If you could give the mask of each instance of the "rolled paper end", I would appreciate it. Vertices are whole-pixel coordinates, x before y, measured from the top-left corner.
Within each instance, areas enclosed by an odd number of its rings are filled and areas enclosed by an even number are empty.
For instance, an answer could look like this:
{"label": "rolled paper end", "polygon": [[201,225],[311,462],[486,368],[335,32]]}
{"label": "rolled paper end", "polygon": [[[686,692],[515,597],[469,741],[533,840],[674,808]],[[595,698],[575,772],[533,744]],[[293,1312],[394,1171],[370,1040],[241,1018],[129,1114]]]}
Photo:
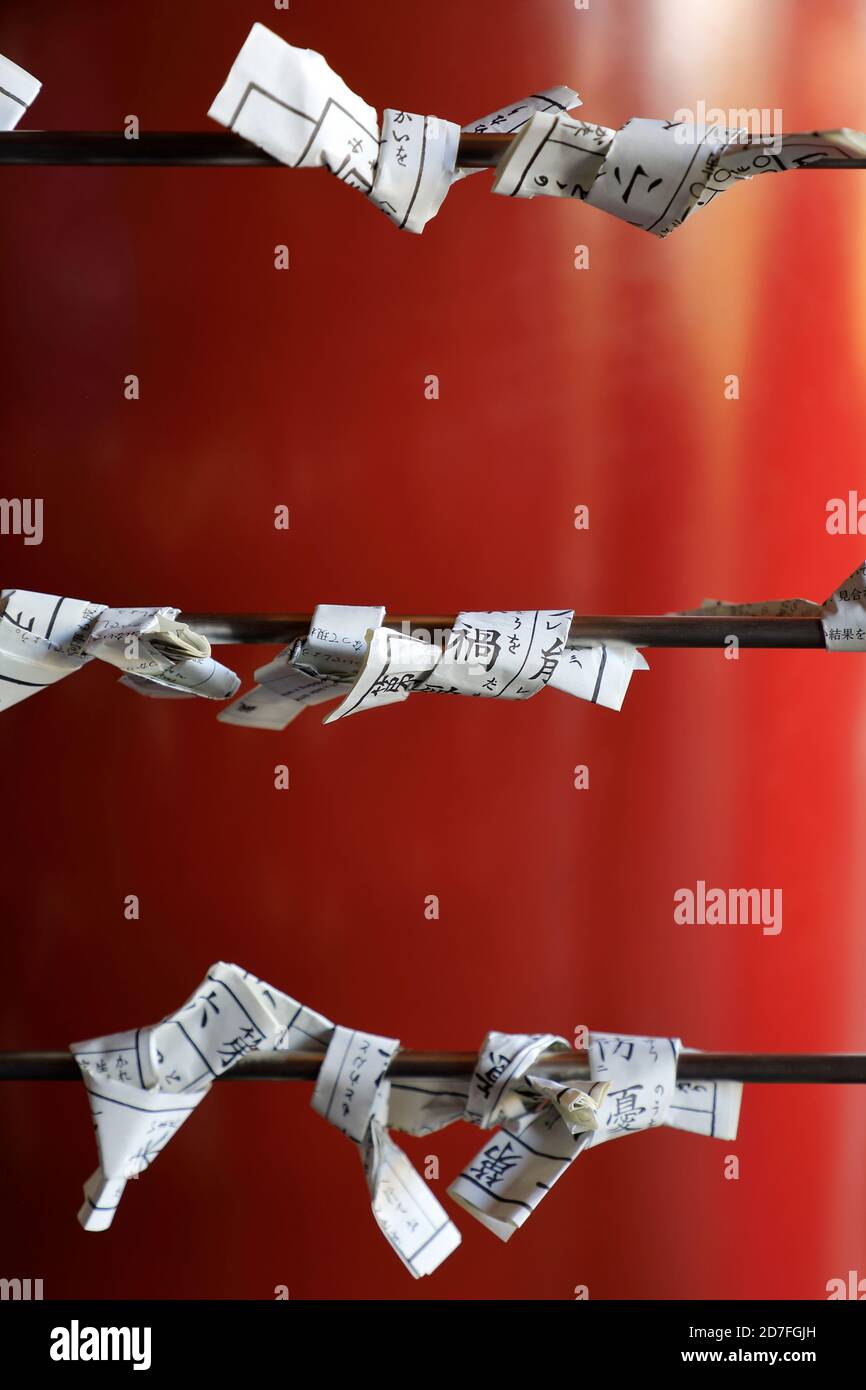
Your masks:
{"label": "rolled paper end", "polygon": [[181,660],[153,680],[154,684],[174,690],[215,701],[231,700],[238,692],[241,685],[240,676],[211,657]]}
{"label": "rolled paper end", "polygon": [[84,1202],[78,1213],[78,1221],[86,1231],[106,1231],[110,1226],[126,1185],[126,1180],[107,1178],[99,1167],[83,1186]]}
{"label": "rolled paper end", "polygon": [[193,691],[159,685],[152,680],[130,674],[119,677],[118,683],[148,698],[167,699],[194,699]]}

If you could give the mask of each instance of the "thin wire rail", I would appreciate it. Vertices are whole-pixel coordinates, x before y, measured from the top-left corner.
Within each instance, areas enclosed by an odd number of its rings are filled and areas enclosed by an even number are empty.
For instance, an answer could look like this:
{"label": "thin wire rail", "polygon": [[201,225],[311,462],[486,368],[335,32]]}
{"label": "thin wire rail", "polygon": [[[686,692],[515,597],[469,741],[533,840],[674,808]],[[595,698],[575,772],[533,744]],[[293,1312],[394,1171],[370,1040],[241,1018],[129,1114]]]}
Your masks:
{"label": "thin wire rail", "polygon": [[[784,649],[824,649],[826,645],[821,620],[816,617],[789,617],[695,616],[664,615],[658,616],[574,616],[567,645],[574,648],[590,641],[617,641],[647,648],[716,648],[725,646],[734,636],[742,647]],[[304,614],[183,613],[182,620],[215,645],[287,645],[308,634],[312,617]],[[385,625],[409,633],[424,631],[432,634],[450,632],[456,621],[455,616],[386,616]]]}
{"label": "thin wire rail", "polygon": [[[679,1054],[676,1079],[682,1082],[736,1081],[755,1084],[866,1084],[866,1054],[793,1054],[685,1052]],[[241,1059],[218,1080],[253,1080],[316,1081],[322,1058],[315,1053],[288,1052],[255,1052]],[[60,1051],[0,1052],[0,1081],[79,1081],[82,1074],[72,1054]],[[477,1054],[466,1052],[422,1052],[398,1051],[387,1070],[390,1077],[471,1077],[477,1066]],[[584,1050],[544,1054],[533,1063],[531,1070],[562,1081],[590,1079],[588,1056]]]}
{"label": "thin wire rail", "polygon": [[[39,131],[0,132],[0,165],[174,167],[286,167],[283,163],[234,133],[186,132],[141,133],[133,140],[121,132]],[[494,168],[514,137],[513,135],[464,133],[460,135],[457,162],[461,168]],[[828,159],[802,166],[809,170],[866,169],[866,158]]]}

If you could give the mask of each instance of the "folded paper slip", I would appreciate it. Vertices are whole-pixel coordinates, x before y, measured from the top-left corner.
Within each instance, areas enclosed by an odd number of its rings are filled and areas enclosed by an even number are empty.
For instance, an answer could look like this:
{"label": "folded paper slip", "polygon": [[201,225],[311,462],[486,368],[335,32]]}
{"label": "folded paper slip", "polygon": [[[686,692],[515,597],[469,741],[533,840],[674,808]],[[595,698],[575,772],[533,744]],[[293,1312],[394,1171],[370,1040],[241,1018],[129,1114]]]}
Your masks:
{"label": "folded paper slip", "polygon": [[177,619],[177,608],[111,608],[93,602],[8,588],[0,593],[0,712],[68,676],[96,657],[123,672],[122,681],[148,693],[194,695],[211,699],[227,699],[236,693],[241,681],[211,656],[209,642]]}
{"label": "folded paper slip", "polygon": [[632,118],[618,129],[571,117],[568,112],[581,104],[573,89],[563,86],[546,88],[461,127],[448,120],[388,108],[380,121],[377,111],[347,86],[319,53],[291,46],[260,24],[254,25],[208,115],[293,168],[323,166],[378,206],[401,229],[419,233],[436,214],[453,184],[472,170],[456,168],[461,131],[514,135],[498,163],[492,192],[514,198],[553,197],[585,203],[662,238],[735,184],[762,174],[804,169],[829,161],[862,160],[866,155],[866,134],[847,129],[773,134],[683,120]]}
{"label": "folded paper slip", "polygon": [[814,617],[821,622],[827,651],[866,652],[866,560],[839,585],[823,604],[800,598],[741,603],[706,599],[698,609],[686,611],[683,615],[765,617]]}
{"label": "folded paper slip", "polygon": [[[260,24],[254,25],[208,115],[293,168],[324,166],[342,182],[364,194],[402,230],[419,233],[439,209],[452,185],[473,171],[456,169],[460,126],[448,120],[387,108],[380,123],[377,111],[348,87],[318,52],[291,46]],[[463,130],[509,133],[520,129],[535,112],[564,111],[580,104],[577,94],[567,87],[553,87],[530,95],[470,122]]]}
{"label": "folded paper slip", "polygon": [[447,1189],[454,1201],[500,1239],[509,1240],[581,1152],[607,1140],[665,1125],[727,1140],[736,1136],[742,1088],[738,1082],[677,1082],[679,1040],[590,1033],[588,1050],[591,1079],[587,1086],[555,1081],[533,1071],[543,1054],[568,1049],[564,1039],[548,1032],[529,1035],[492,1032],[485,1038],[472,1076],[391,1078],[388,1070],[400,1047],[397,1039],[338,1025],[237,966],[218,961],[183,1006],[155,1025],[71,1045],[89,1097],[100,1165],[86,1182],[79,1220],[88,1231],[104,1231],[111,1224],[128,1180],[146,1171],[210,1091],[212,1082],[251,1052],[309,1052],[320,1059],[311,1107],[350,1141],[361,1159],[374,1220],[407,1270],[416,1278],[432,1273],[460,1242],[459,1232],[433,1192],[392,1137],[393,1130],[427,1136],[458,1120],[495,1132]]}
{"label": "folded paper slip", "polygon": [[568,647],[572,610],[460,612],[441,644],[382,626],[385,609],[320,604],[314,613],[308,638],[289,647],[255,673],[257,685],[220,714],[221,721],[253,728],[284,729],[307,706],[340,699],[340,703],[323,721],[329,724],[351,715],[400,703],[416,693],[472,696],[487,699],[526,700],[549,686],[571,696],[620,710],[633,672],[648,667],[638,649],[625,643],[607,642]]}

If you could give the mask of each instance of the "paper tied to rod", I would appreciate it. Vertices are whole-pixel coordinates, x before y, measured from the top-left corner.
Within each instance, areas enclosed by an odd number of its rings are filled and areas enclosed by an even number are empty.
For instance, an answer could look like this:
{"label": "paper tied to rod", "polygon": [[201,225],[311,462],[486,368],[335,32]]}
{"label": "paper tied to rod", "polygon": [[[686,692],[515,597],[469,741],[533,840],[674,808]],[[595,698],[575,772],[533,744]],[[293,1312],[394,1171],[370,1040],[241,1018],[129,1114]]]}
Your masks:
{"label": "paper tied to rod", "polygon": [[572,610],[537,610],[459,613],[452,628],[427,640],[383,626],[385,608],[320,605],[313,615],[309,637],[285,649],[275,660],[255,671],[256,686],[218,715],[223,722],[257,728],[284,729],[306,706],[342,697],[341,704],[322,721],[329,724],[350,715],[404,701],[412,693],[458,694],[488,698],[527,699],[548,685],[571,696],[620,710],[633,670],[647,669],[647,663],[638,649],[617,641],[568,647]]}
{"label": "paper tied to rod", "polygon": [[21,67],[0,54],[0,131],[10,131],[14,130],[37,96],[41,88],[41,82]]}
{"label": "paper tied to rod", "polygon": [[679,1041],[615,1034],[589,1034],[589,1084],[555,1080],[532,1070],[543,1055],[567,1050],[568,1043],[557,1035],[488,1033],[471,1077],[419,1076],[390,1078],[388,1070],[399,1049],[398,1040],[340,1026],[236,965],[217,962],[183,1006],[155,1025],[71,1045],[89,1098],[100,1164],[86,1183],[79,1221],[90,1232],[109,1228],[128,1181],[144,1172],[209,1092],[212,1082],[252,1052],[309,1052],[320,1059],[311,1107],[355,1144],[361,1157],[375,1221],[406,1268],[417,1278],[432,1273],[460,1243],[459,1231],[388,1131],[427,1136],[462,1118],[486,1130],[501,1126],[449,1188],[449,1196],[504,1241],[520,1227],[580,1151],[592,1145],[663,1124],[717,1138],[736,1138],[742,1086],[731,1082],[676,1082]]}
{"label": "paper tied to rod", "polygon": [[532,1071],[542,1054],[562,1051],[568,1046],[564,1039],[551,1034],[515,1035],[495,1032],[487,1035],[472,1079],[432,1077],[395,1078],[391,1083],[390,1127],[416,1134],[429,1134],[461,1118],[486,1129],[502,1126],[447,1190],[454,1200],[504,1241],[524,1223],[548,1190],[583,1149],[607,1140],[663,1124],[722,1139],[736,1137],[742,1088],[739,1082],[676,1082],[677,1040],[590,1033],[589,1052],[591,1079],[588,1083],[561,1082]]}
{"label": "paper tied to rod", "polygon": [[542,1053],[567,1047],[563,1038],[490,1033],[483,1046],[466,1109],[466,1117],[486,1128],[501,1122],[501,1127],[449,1187],[449,1195],[503,1241],[507,1241],[525,1222],[551,1188],[582,1151],[602,1142],[664,1124],[717,1138],[736,1138],[742,1086],[731,1082],[676,1083],[678,1040],[590,1033],[588,1048],[591,1084],[585,1089],[532,1074],[532,1065]]}
{"label": "paper tied to rod", "polygon": [[249,727],[282,731],[308,706],[337,698],[349,688],[361,669],[367,652],[367,633],[384,622],[385,607],[319,605],[314,612],[307,637],[287,647],[273,660],[255,671],[256,686],[217,716],[222,722]]}
{"label": "paper tied to rod", "polygon": [[443,646],[383,627],[372,632],[364,667],[338,707],[323,721],[328,724],[349,715],[402,702],[414,693],[455,694],[495,699],[522,700],[530,698],[549,685],[570,695],[619,710],[633,670],[646,668],[646,661],[636,649],[620,643],[604,643],[570,650],[567,646],[573,614],[572,610],[525,610],[519,611],[460,612]]}
{"label": "paper tied to rod", "polygon": [[805,168],[828,159],[856,159],[866,157],[866,135],[845,130],[750,138],[747,132],[712,126],[693,126],[683,122],[634,118],[617,130],[571,118],[561,113],[540,113],[532,116],[499,162],[492,191],[505,196],[575,198],[663,238],[732,185],[760,174]]}
{"label": "paper tied to rod", "polygon": [[82,600],[15,589],[0,591],[0,710],[6,709],[64,678],[95,658],[106,662],[123,672],[122,682],[146,693],[186,695],[220,700],[233,697],[240,685],[238,677],[211,657],[209,642],[176,619],[180,610],[173,608],[112,608]]}
{"label": "paper tied to rod", "polygon": [[89,1097],[100,1165],[84,1185],[85,1200],[78,1219],[89,1232],[109,1228],[128,1180],[143,1173],[204,1098],[214,1080],[250,1051],[323,1051],[332,1028],[329,1021],[236,966],[220,962],[210,969],[203,981],[182,1007],[156,1025],[71,1045]]}
{"label": "paper tied to rod", "polygon": [[821,622],[827,651],[858,652],[866,651],[866,561],[845,579],[823,604],[800,598],[741,603],[706,599],[698,609],[684,611],[681,616],[806,617],[817,618]]}
{"label": "paper tied to rod", "polygon": [[[419,233],[438,210],[453,183],[475,170],[457,170],[456,163],[461,128],[453,122],[390,108],[384,111],[381,128],[377,111],[349,88],[317,52],[291,46],[258,22],[253,26],[209,112],[209,116],[292,168],[324,166],[343,182],[363,193],[402,230]],[[519,130],[534,113],[580,106],[577,94],[567,87],[555,87],[519,100],[465,126],[463,130],[508,133]]]}
{"label": "paper tied to rod", "polygon": [[686,121],[633,118],[618,130],[570,117],[566,112],[582,104],[571,87],[556,87],[538,93],[463,126],[433,117],[387,108],[380,126],[377,112],[352,91],[317,52],[292,47],[259,23],[252,29],[208,115],[293,168],[323,166],[370,198],[399,228],[419,233],[437,212],[454,181],[476,170],[456,168],[460,131],[517,134],[498,162],[492,191],[510,197],[552,196],[582,201],[662,238],[732,185],[760,174],[807,168],[828,159],[843,160],[866,158],[866,134],[848,129],[751,136],[748,131]]}
{"label": "paper tied to rod", "polygon": [[374,1217],[397,1255],[416,1278],[431,1273],[460,1242],[460,1235],[423,1180],[387,1132],[390,1084],[384,1075],[399,1042],[339,1026],[236,965],[217,962],[183,1006],[154,1026],[71,1045],[90,1100],[100,1165],[84,1185],[85,1200],[78,1219],[89,1232],[110,1227],[127,1182],[143,1173],[208,1093],[212,1082],[250,1052],[309,1051],[322,1058],[311,1106],[357,1145],[367,1180]]}
{"label": "paper tied to rod", "polygon": [[312,1107],[358,1146],[370,1193],[373,1214],[384,1235],[414,1278],[431,1274],[460,1243],[460,1234],[423,1179],[388,1133],[391,1084],[385,1073],[399,1046],[399,1041],[337,1026],[334,1031],[313,1092]]}

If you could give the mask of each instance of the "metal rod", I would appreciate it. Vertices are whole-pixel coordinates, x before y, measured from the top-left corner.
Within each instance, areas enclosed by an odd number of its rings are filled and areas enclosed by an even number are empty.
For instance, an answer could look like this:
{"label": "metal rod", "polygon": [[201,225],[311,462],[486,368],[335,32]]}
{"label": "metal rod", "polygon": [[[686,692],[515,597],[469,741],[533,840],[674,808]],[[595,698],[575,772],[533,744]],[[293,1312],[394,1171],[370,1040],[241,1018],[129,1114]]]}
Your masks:
{"label": "metal rod", "polygon": [[[694,1082],[727,1080],[763,1084],[866,1084],[866,1054],[771,1054],[687,1052],[679,1054],[677,1080]],[[315,1080],[322,1060],[319,1055],[307,1052],[255,1052],[238,1061],[219,1080]],[[35,1051],[27,1052],[0,1052],[0,1081],[80,1081],[81,1072],[71,1053],[60,1051]],[[471,1077],[477,1064],[476,1053],[399,1051],[387,1071],[390,1077]],[[533,1063],[532,1070],[558,1080],[589,1080],[587,1052],[564,1052],[546,1054]]]}
{"label": "metal rod", "polygon": [[[123,132],[40,131],[0,132],[0,165],[174,167],[287,167],[234,132],[147,132],[131,140]],[[504,151],[514,137],[508,134],[468,133],[460,135],[457,163],[462,168],[495,167]],[[866,169],[866,158],[828,158],[802,167],[811,170]]]}
{"label": "metal rod", "polygon": [[[268,167],[285,168],[283,163],[234,133],[186,132],[141,133],[135,140],[120,132],[15,131],[0,133],[0,164],[56,166]],[[465,134],[460,137],[457,163],[464,168],[494,167],[513,137],[500,134]]]}
{"label": "metal rod", "polygon": [[[574,616],[568,646],[578,646],[587,641],[617,641],[648,648],[715,648],[724,646],[733,635],[742,647],[769,648],[824,649],[826,644],[820,619],[811,617],[662,616]],[[215,645],[287,645],[307,634],[312,615],[284,613],[276,614],[182,613],[182,620]],[[384,619],[387,626],[404,631],[446,632],[454,628],[455,616],[388,616]]]}

